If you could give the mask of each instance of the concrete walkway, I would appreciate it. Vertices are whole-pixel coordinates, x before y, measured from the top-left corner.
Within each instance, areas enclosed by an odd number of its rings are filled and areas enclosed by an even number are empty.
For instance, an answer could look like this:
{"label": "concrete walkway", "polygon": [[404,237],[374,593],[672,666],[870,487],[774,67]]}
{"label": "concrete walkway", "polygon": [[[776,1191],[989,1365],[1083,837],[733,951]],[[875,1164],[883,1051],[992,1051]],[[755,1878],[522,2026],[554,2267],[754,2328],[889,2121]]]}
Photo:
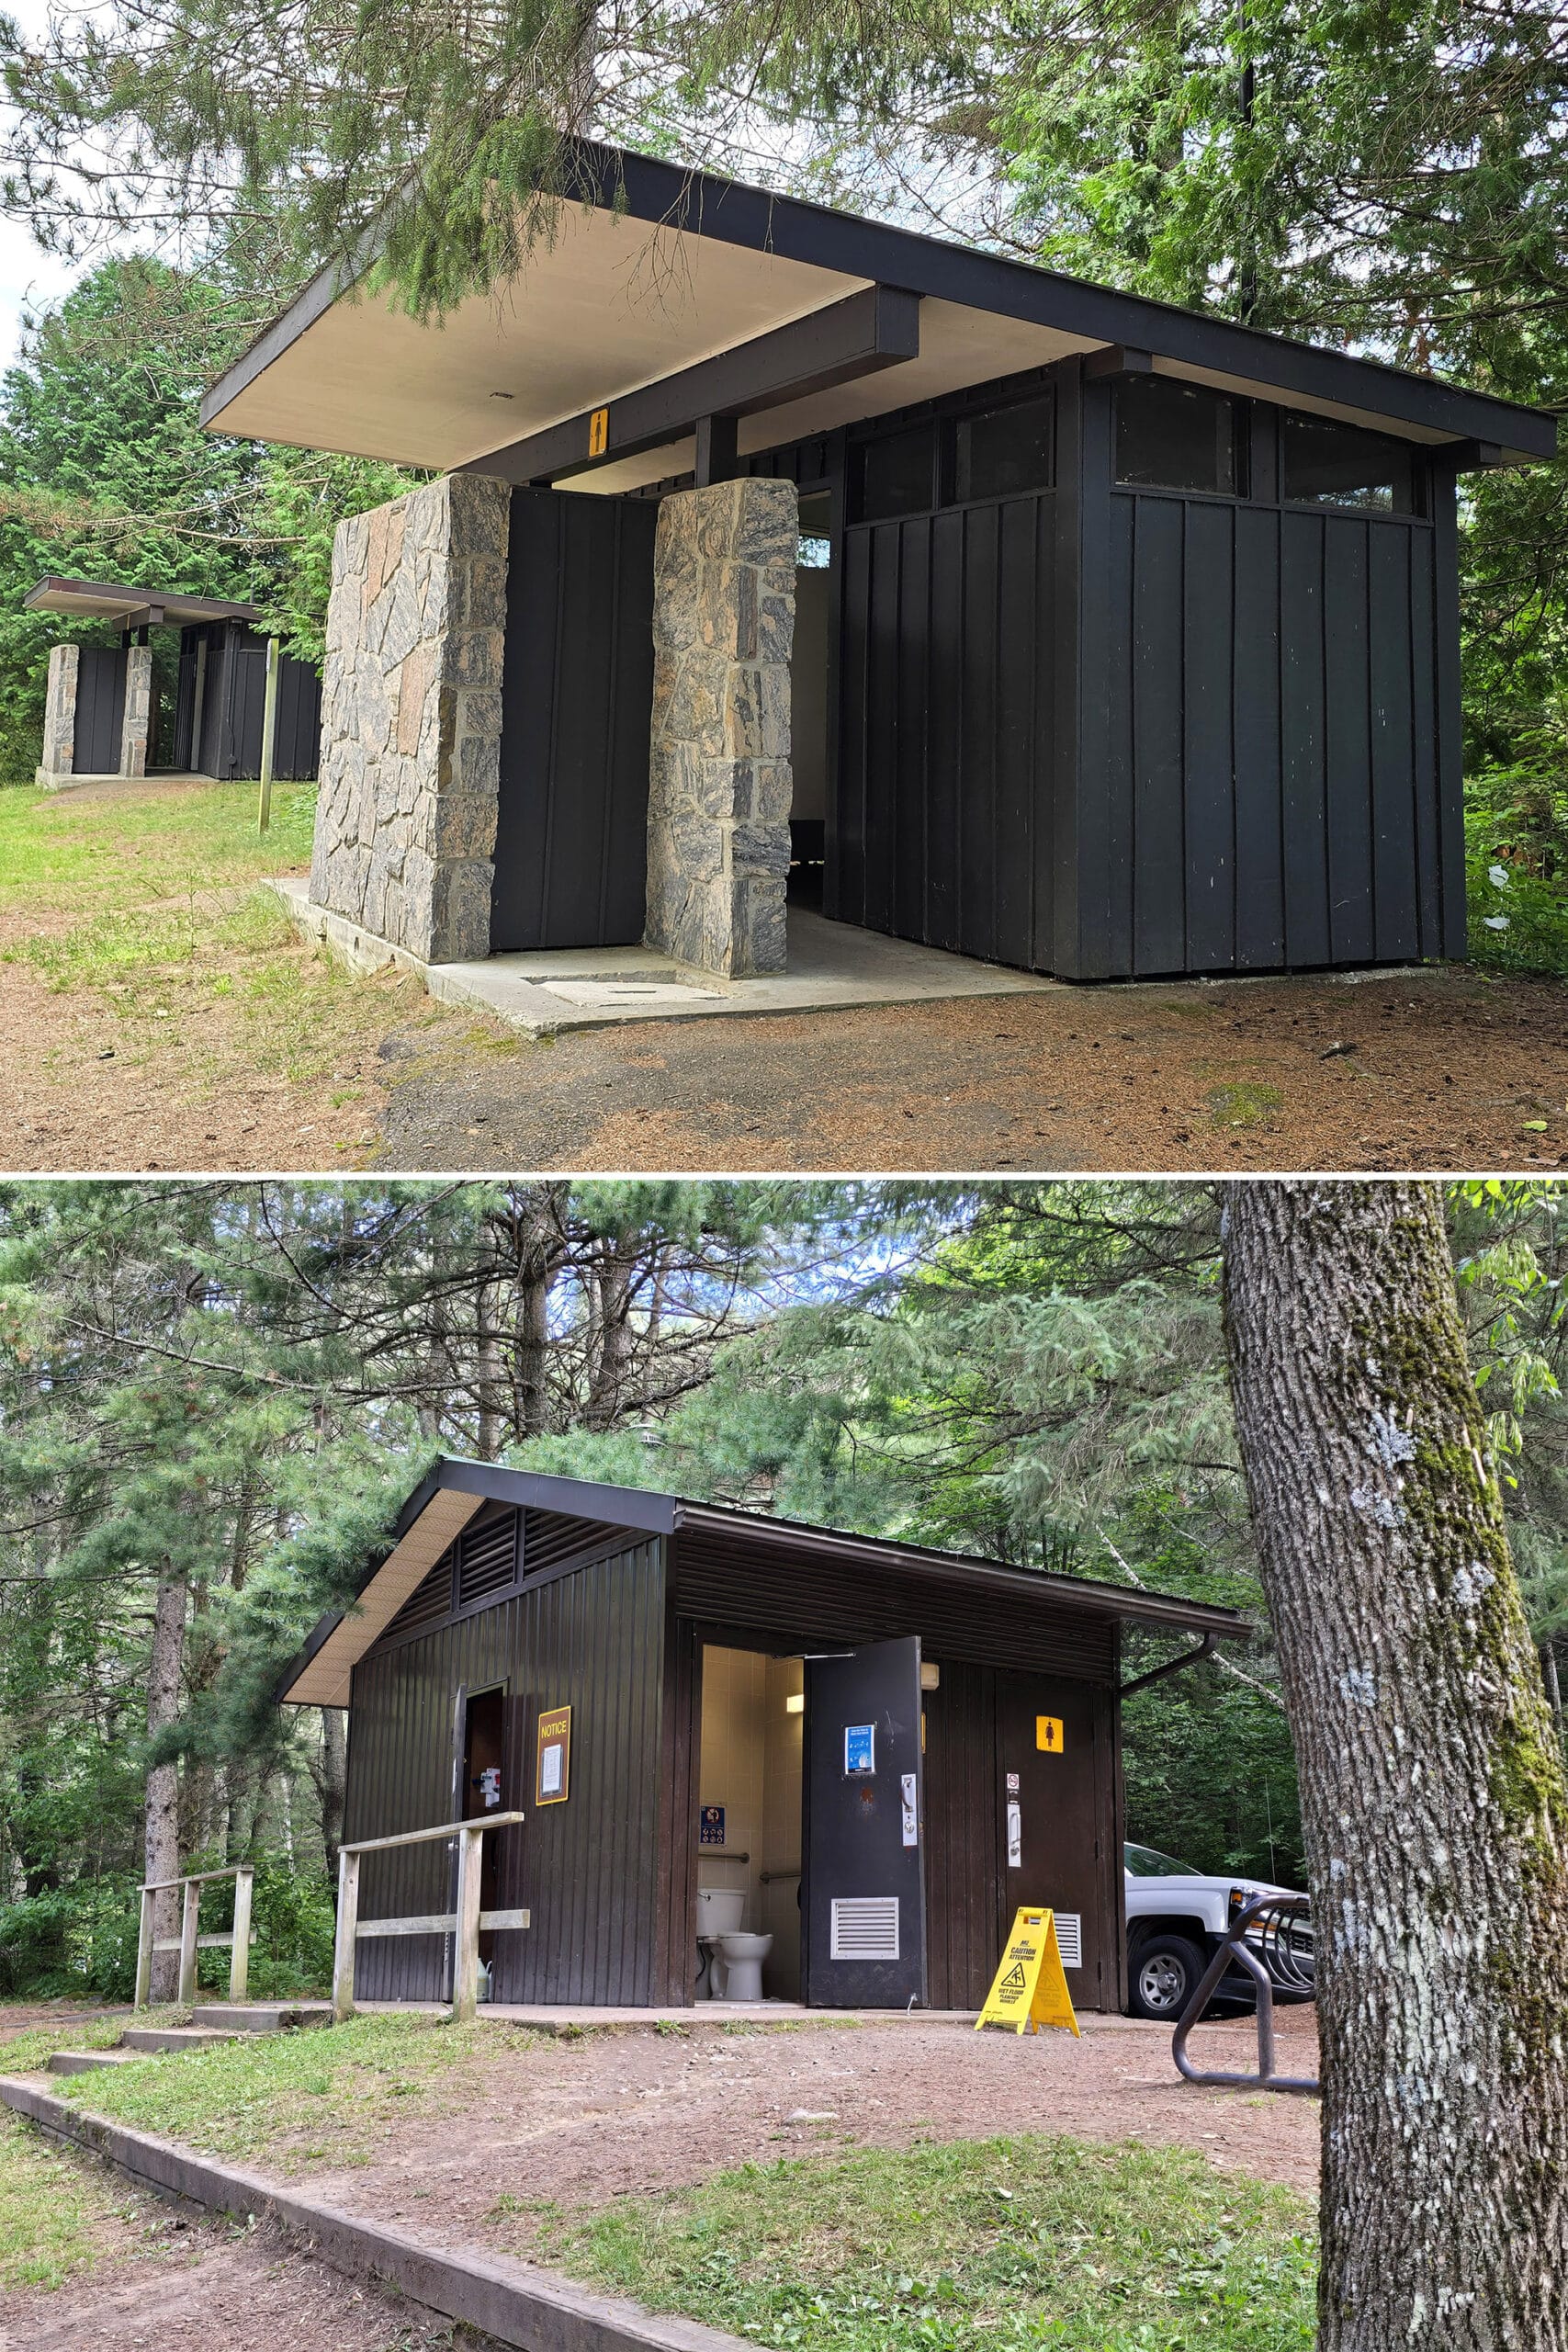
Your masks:
{"label": "concrete walkway", "polygon": [[311,902],[304,877],[282,877],[270,884],[300,932],[330,947],[355,969],[367,973],[393,964],[417,975],[432,997],[477,1008],[532,1035],[641,1021],[792,1013],[1064,991],[1064,983],[840,923],[803,908],[788,911],[789,970],[782,976],[729,981],[674,966],[668,957],[644,946],[503,954],[471,962],[427,966],[406,951]]}

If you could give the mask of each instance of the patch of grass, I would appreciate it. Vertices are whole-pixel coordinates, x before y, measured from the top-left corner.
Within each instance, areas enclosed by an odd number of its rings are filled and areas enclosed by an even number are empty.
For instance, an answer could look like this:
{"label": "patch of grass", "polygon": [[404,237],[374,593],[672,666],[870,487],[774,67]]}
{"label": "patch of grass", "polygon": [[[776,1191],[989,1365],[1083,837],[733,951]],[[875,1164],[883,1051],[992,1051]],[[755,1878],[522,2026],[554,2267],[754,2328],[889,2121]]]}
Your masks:
{"label": "patch of grass", "polygon": [[1307,2207],[1285,2190],[1217,2174],[1196,2154],[1032,2136],[860,2154],[843,2162],[790,2159],[721,2174],[698,2188],[619,2200],[610,2209],[540,2225],[532,2245],[538,2257],[658,2309],[682,2312],[787,2352],[985,2352],[1041,2345],[1072,2352],[1306,2352],[1314,2340],[1314,2259]]}
{"label": "patch of grass", "polygon": [[[46,2070],[50,2054],[58,2050],[99,2050],[113,2047],[130,2018],[128,2014],[101,2018],[62,2018],[58,2022],[40,2027],[29,2027],[7,2035],[0,2034],[0,2075],[24,2075]],[[136,2021],[160,2025],[186,2021],[187,2012],[171,2009],[148,2010]]]}
{"label": "patch of grass", "polygon": [[360,2017],[337,2026],[260,2035],[194,2052],[152,2055],[132,2064],[64,2081],[61,2093],[91,2111],[221,2157],[248,2157],[269,2152],[285,2171],[324,2158],[335,2165],[363,2162],[400,2115],[411,2111],[439,2111],[461,2071],[486,2045],[493,2053],[495,2029],[415,2016]]}
{"label": "patch of grass", "polygon": [[1251,1129],[1270,1125],[1282,1104],[1281,1090],[1272,1084],[1252,1081],[1240,1081],[1220,1085],[1212,1089],[1207,1098],[1212,1122],[1217,1127]]}
{"label": "patch of grass", "polygon": [[256,831],[256,786],[244,783],[90,798],[19,787],[0,790],[0,910],[84,912],[95,907],[141,903],[248,881],[301,865],[309,859],[316,795],[314,784],[275,786],[272,826],[265,836]]}
{"label": "patch of grass", "polygon": [[51,2146],[23,2120],[0,2109],[0,2291],[36,2288],[53,2290],[92,2267],[101,2253],[106,2225],[124,2214],[123,2192],[117,2197],[111,2175],[86,2166]]}

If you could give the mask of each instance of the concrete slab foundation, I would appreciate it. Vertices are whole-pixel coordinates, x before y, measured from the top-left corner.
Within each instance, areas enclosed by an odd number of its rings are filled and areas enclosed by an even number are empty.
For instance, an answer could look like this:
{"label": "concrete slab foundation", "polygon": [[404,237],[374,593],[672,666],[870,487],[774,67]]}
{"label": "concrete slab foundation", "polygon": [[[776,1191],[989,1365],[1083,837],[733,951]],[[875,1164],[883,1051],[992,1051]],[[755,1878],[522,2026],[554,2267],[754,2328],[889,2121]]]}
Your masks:
{"label": "concrete slab foundation", "polygon": [[461,963],[430,964],[311,901],[303,879],[285,876],[271,884],[301,933],[329,947],[356,970],[368,973],[394,964],[417,975],[434,998],[481,1010],[527,1034],[541,1035],[639,1021],[808,1012],[975,997],[1002,997],[1062,989],[1064,983],[839,923],[805,910],[789,914],[789,967],[786,972],[731,980],[682,967],[647,946],[504,954]]}

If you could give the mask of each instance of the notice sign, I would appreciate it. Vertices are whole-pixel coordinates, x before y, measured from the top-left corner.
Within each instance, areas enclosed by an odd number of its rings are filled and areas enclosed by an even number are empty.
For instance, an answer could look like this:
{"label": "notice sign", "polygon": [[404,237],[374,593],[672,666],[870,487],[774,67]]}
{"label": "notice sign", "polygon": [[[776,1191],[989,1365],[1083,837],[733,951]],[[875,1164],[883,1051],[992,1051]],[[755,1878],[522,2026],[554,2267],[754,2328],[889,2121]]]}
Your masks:
{"label": "notice sign", "polygon": [[710,1804],[700,1807],[699,1825],[699,1844],[707,1847],[723,1847],[726,1843],[726,1806]]}
{"label": "notice sign", "polygon": [[989,2024],[1007,2026],[1021,2035],[1027,2028],[1038,2031],[1048,2025],[1079,2034],[1066,1984],[1052,1910],[1019,1909],[1001,1962],[976,2023],[976,2030]]}
{"label": "notice sign", "polygon": [[846,1725],[844,1735],[844,1772],[847,1777],[869,1777],[874,1775],[874,1724]]}
{"label": "notice sign", "polygon": [[1036,1750],[1050,1753],[1060,1753],[1065,1746],[1062,1719],[1042,1715],[1036,1717]]}
{"label": "notice sign", "polygon": [[536,1804],[539,1805],[566,1801],[569,1792],[571,1708],[566,1707],[541,1713],[538,1719]]}

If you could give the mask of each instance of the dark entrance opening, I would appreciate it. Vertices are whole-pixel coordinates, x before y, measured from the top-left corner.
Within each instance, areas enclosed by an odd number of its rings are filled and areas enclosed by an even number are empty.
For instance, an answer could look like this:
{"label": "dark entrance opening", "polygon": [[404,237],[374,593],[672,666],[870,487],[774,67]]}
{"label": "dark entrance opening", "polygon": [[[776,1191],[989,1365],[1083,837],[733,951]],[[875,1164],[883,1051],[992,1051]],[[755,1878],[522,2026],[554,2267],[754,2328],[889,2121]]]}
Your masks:
{"label": "dark entrance opening", "polygon": [[793,780],[791,820],[791,863],[787,883],[787,903],[818,910],[823,904],[826,850],[829,747],[829,648],[832,611],[831,495],[827,492],[806,495],[800,500],[795,625],[791,665],[791,733]]}
{"label": "dark entrance opening", "polygon": [[[468,1695],[465,1707],[460,1817],[467,1820],[502,1810],[504,1781],[505,1693],[503,1685]],[[482,1840],[480,1911],[501,1908],[499,1832]],[[488,1967],[493,1964],[495,1932],[480,1931],[479,1957]]]}

